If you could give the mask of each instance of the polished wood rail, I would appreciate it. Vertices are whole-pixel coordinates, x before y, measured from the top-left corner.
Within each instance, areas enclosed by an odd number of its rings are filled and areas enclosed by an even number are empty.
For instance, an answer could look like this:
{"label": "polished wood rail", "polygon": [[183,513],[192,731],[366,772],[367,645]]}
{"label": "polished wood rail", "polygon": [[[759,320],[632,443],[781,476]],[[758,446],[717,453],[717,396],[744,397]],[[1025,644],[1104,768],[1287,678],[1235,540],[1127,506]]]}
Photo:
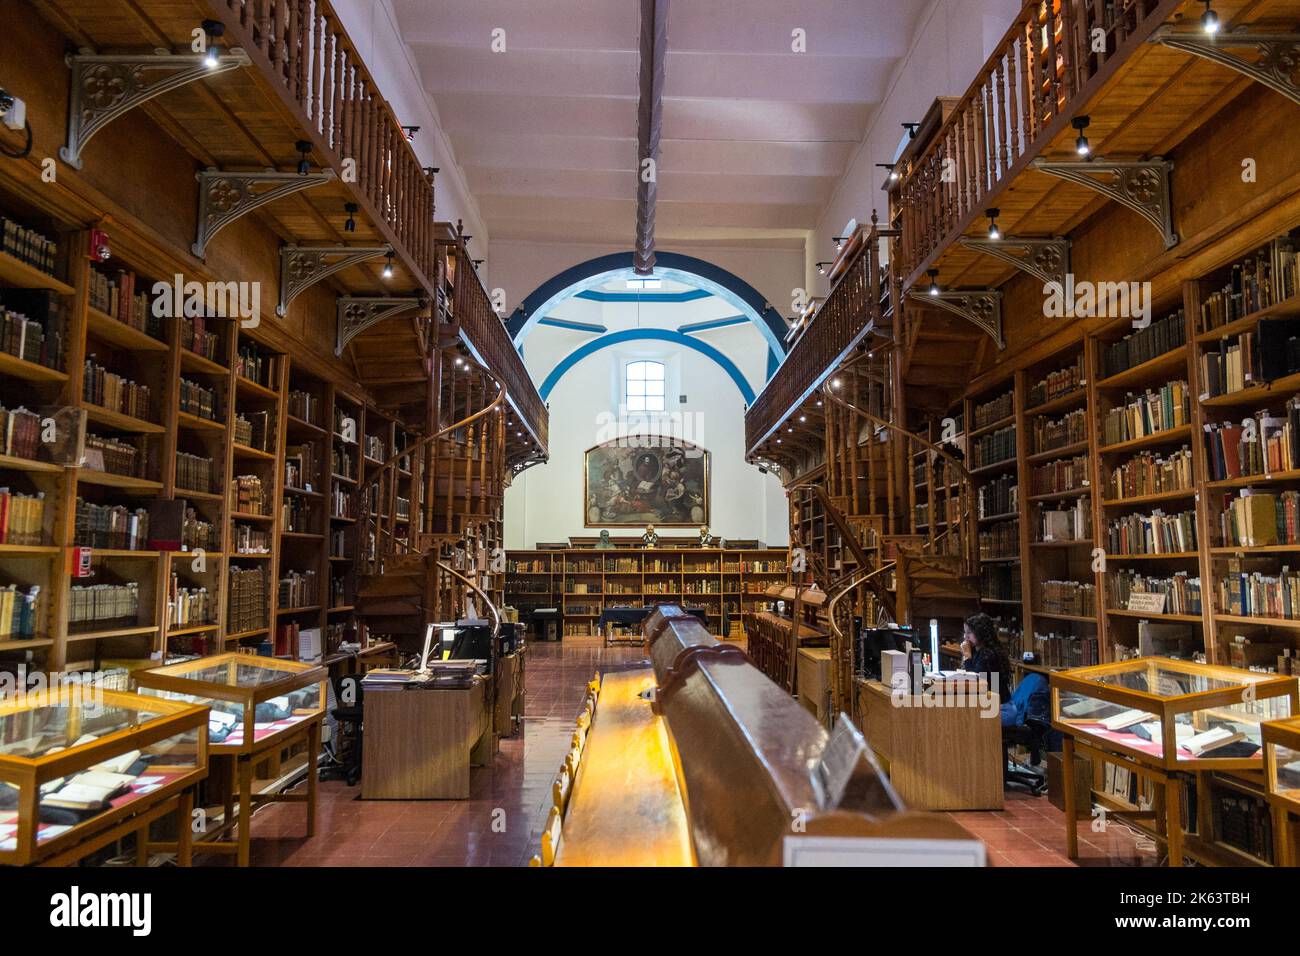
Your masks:
{"label": "polished wood rail", "polygon": [[1034,160],[1133,52],[1183,4],[1183,0],[1026,0],[1015,20],[966,91],[918,157],[900,172],[901,232],[896,270],[905,287],[911,287],[964,230],[992,204],[994,197]]}

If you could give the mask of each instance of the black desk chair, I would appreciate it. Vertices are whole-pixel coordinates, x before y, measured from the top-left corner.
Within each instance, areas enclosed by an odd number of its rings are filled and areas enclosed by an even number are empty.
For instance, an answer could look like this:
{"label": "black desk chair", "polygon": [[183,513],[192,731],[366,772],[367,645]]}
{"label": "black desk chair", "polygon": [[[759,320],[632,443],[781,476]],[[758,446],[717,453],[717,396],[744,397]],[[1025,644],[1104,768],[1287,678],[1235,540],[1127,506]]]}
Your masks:
{"label": "black desk chair", "polygon": [[[337,734],[332,755],[333,760],[320,771],[320,779],[345,779],[349,786],[355,786],[360,779],[362,764],[363,718],[363,691],[361,675],[347,675],[330,678],[336,706],[330,712],[336,723]],[[342,703],[350,695],[355,701],[350,704]]]}
{"label": "black desk chair", "polygon": [[1030,767],[1014,763],[1010,757],[1010,748],[1016,744],[1029,750],[1031,763],[1039,765],[1050,745],[1051,730],[1049,711],[1050,706],[1049,683],[1044,675],[1030,672],[1021,679],[1010,701],[1002,706],[1001,719],[1001,732],[1004,785],[1025,787],[1031,794],[1040,795],[1047,791],[1047,782],[1044,774]]}

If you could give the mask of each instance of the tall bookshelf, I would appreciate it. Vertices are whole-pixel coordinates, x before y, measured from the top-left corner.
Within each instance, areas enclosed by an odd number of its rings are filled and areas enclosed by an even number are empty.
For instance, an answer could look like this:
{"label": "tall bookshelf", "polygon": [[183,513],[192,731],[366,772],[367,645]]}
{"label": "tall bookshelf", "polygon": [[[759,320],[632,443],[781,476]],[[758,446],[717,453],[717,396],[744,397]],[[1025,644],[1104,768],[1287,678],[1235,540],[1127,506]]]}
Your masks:
{"label": "tall bookshelf", "polygon": [[705,609],[710,629],[714,634],[738,634],[740,616],[745,610],[765,610],[770,600],[765,593],[769,585],[787,581],[787,549],[643,548],[588,549],[575,548],[560,550],[508,550],[504,585],[506,603],[525,612],[538,607],[559,607],[564,615],[566,636],[594,635],[602,609],[617,607],[639,607],[658,602],[676,603]]}

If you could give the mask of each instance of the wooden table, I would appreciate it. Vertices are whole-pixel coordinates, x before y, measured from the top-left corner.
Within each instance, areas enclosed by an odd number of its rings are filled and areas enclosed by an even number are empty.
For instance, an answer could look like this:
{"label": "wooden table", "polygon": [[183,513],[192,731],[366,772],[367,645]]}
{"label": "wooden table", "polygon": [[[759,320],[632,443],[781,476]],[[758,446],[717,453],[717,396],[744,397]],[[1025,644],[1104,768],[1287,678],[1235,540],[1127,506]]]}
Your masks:
{"label": "wooden table", "polygon": [[1002,810],[1003,804],[1001,725],[996,705],[989,717],[977,706],[926,706],[919,697],[903,697],[904,707],[894,703],[891,689],[881,682],[855,679],[864,736],[886,765],[891,782],[908,808],[927,810]]}
{"label": "wooden table", "polygon": [[638,695],[655,684],[651,667],[604,675],[600,696],[563,824],[563,833],[556,859],[556,866],[692,866],[696,864],[672,749],[663,719],[653,713],[651,703]]}
{"label": "wooden table", "polygon": [[470,764],[486,762],[494,745],[488,696],[489,681],[480,677],[468,688],[423,689],[404,685],[366,687],[364,703],[364,737],[365,755],[362,767],[362,799],[466,799],[470,796]]}

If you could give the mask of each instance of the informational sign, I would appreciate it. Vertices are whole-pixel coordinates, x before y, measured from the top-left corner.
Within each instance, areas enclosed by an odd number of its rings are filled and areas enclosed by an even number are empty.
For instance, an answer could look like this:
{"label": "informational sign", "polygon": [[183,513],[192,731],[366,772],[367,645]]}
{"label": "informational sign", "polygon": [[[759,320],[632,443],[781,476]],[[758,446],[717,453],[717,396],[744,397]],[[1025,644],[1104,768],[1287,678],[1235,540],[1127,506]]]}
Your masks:
{"label": "informational sign", "polygon": [[1166,593],[1131,593],[1128,599],[1127,610],[1140,613],[1160,614],[1165,612]]}
{"label": "informational sign", "polygon": [[830,837],[806,836],[785,836],[783,846],[783,865],[789,867],[827,867],[832,866],[855,867],[982,867],[988,865],[985,845],[979,840],[918,839],[867,837]]}

